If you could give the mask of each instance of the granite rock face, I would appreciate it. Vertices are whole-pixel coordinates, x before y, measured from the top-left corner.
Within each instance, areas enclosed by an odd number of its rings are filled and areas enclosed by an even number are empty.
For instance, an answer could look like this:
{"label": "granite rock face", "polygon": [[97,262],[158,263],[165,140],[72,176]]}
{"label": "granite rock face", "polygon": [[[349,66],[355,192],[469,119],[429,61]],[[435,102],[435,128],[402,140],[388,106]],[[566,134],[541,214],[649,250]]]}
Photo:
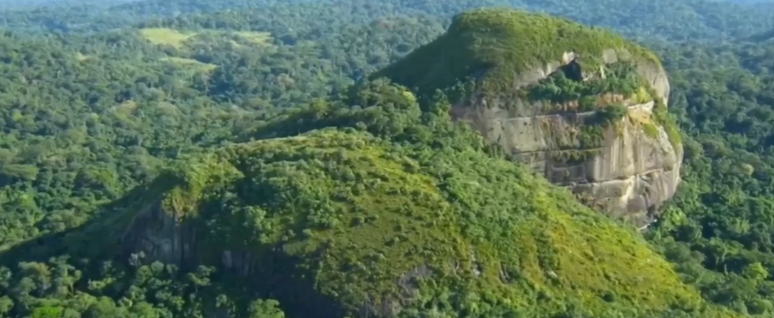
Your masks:
{"label": "granite rock face", "polygon": [[[474,10],[455,17],[446,33],[397,62],[370,77],[384,77],[427,96],[441,90],[452,100],[451,117],[468,123],[491,141],[499,145],[515,159],[528,165],[554,183],[568,187],[587,203],[614,216],[620,216],[642,227],[651,222],[657,207],[673,196],[680,181],[679,174],[683,153],[676,124],[666,111],[670,87],[667,76],[658,58],[650,51],[607,30],[582,26],[568,20],[516,11]],[[598,118],[612,111],[619,117],[601,127]],[[591,126],[595,126],[593,145],[585,138]],[[532,94],[537,87],[544,95]]]}
{"label": "granite rock face", "polygon": [[[679,172],[683,155],[682,146],[671,141],[664,127],[653,121],[654,106],[658,102],[666,106],[670,89],[666,74],[661,66],[643,61],[637,61],[637,74],[648,82],[656,96],[652,96],[654,100],[644,102],[612,94],[598,97],[624,104],[628,109],[628,113],[620,123],[604,129],[604,138],[600,146],[591,149],[581,147],[574,136],[595,115],[594,111],[581,112],[571,109],[578,106],[570,103],[563,106],[569,109],[565,112],[544,113],[548,102],[511,97],[485,98],[471,98],[453,106],[451,112],[454,118],[465,121],[491,141],[497,143],[515,159],[528,165],[554,183],[567,187],[591,204],[614,216],[628,219],[642,227],[652,221],[654,209],[673,196],[680,181]],[[536,83],[561,68],[574,62],[575,54],[567,51],[561,60],[542,66],[535,67],[515,78],[512,88],[517,91]],[[579,151],[594,153],[583,160],[564,160],[562,154]],[[622,55],[612,49],[603,51],[604,63],[617,63]],[[645,133],[645,124],[657,129],[655,135]]]}

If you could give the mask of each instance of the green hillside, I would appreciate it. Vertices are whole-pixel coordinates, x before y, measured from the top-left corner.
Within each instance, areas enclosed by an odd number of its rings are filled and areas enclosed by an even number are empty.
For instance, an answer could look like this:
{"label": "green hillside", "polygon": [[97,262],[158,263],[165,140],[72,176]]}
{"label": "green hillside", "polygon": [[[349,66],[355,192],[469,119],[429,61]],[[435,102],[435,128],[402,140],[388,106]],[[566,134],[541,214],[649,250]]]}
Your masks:
{"label": "green hillside", "polygon": [[527,71],[544,68],[546,64],[562,60],[563,53],[574,52],[580,55],[579,61],[584,70],[594,70],[599,68],[604,51],[609,49],[624,52],[626,56],[658,65],[660,63],[653,53],[607,30],[590,28],[565,19],[502,8],[488,8],[471,11],[455,16],[447,33],[436,40],[414,51],[404,59],[373,75],[373,78],[384,76],[409,87],[416,88],[425,93],[431,93],[436,89],[447,89],[458,83],[474,78],[487,90],[503,93],[513,89],[514,78]]}
{"label": "green hillside", "polygon": [[[233,181],[214,189],[193,180],[223,182],[221,177],[208,177],[208,172],[187,168],[191,185],[184,184],[179,192],[170,189],[168,202],[185,202],[202,221],[190,221],[208,225],[197,232],[210,234],[201,240],[224,249],[248,249],[260,260],[272,257],[270,251],[280,250],[285,259],[299,260],[289,265],[306,276],[309,290],[274,291],[288,296],[279,303],[291,301],[305,309],[304,301],[292,299],[294,294],[324,295],[331,303],[316,310],[335,312],[340,306],[349,315],[365,309],[379,316],[403,315],[414,316],[429,309],[448,314],[467,310],[486,317],[528,312],[554,315],[575,310],[598,316],[617,312],[635,315],[650,312],[663,313],[671,309],[697,310],[702,302],[695,290],[681,284],[674,271],[635,234],[576,202],[569,193],[555,188],[522,168],[490,156],[475,147],[482,141],[440,116],[422,124],[421,113],[411,94],[398,87],[378,85],[357,93],[370,96],[368,107],[361,111],[321,107],[270,125],[283,128],[303,117],[309,119],[335,113],[321,122],[305,121],[310,127],[338,124],[339,130],[323,129],[295,136],[269,139],[231,146],[220,152],[223,162],[212,166],[223,172],[228,163],[234,167]],[[374,137],[373,132],[392,140],[435,135],[445,146],[433,148],[434,137],[400,146]],[[343,129],[363,122],[372,134]],[[209,190],[198,196],[187,196],[201,188]],[[304,311],[297,316],[328,316]],[[219,202],[227,202],[223,209],[212,209]],[[266,275],[284,275],[267,271]]]}
{"label": "green hillside", "polygon": [[[707,0],[535,0],[365,1],[142,0],[113,5],[0,10],[0,314],[0,318],[168,318],[177,317],[268,318],[356,318],[395,313],[394,317],[666,318],[769,317],[774,313],[774,200],[774,109],[774,45],[764,37],[774,26],[769,3],[746,5]],[[617,46],[648,60],[654,51],[668,73],[671,89],[668,112],[678,120],[669,135],[686,149],[678,194],[657,212],[660,220],[641,232],[607,218],[575,201],[571,195],[503,158],[505,152],[448,119],[450,97],[431,90],[460,79],[482,65],[502,70],[491,74],[494,84],[533,62],[555,59],[561,44],[596,53],[603,46]],[[597,86],[571,85],[567,91],[555,89],[552,77],[534,88],[540,97],[560,101]],[[420,92],[379,81],[351,85],[390,65],[400,66],[401,83]],[[458,12],[495,5],[552,13],[551,17],[507,10]],[[614,29],[638,45],[603,29],[582,27],[562,18]],[[414,51],[421,61],[395,64]],[[453,32],[431,45],[451,24]],[[658,117],[667,119],[667,107],[658,107]]]}
{"label": "green hillside", "polygon": [[[277,266],[258,270],[240,288],[277,297],[284,311],[293,317],[327,317],[368,312],[379,317],[413,317],[429,311],[447,315],[466,312],[484,317],[523,315],[534,317],[581,314],[604,318],[612,315],[673,317],[677,313],[700,313],[706,317],[721,317],[721,311],[706,308],[697,291],[681,283],[676,273],[637,233],[578,203],[570,193],[555,187],[521,167],[487,153],[479,136],[444,116],[424,114],[412,94],[400,87],[378,82],[354,92],[366,108],[356,111],[341,103],[319,104],[259,128],[256,134],[279,136],[230,146],[200,159],[191,159],[159,178],[151,187],[134,194],[134,207],[58,239],[72,255],[110,255],[143,238],[125,234],[137,232],[136,226],[149,226],[153,237],[187,238],[173,234],[192,231],[200,234],[184,243],[196,247],[194,258],[217,268],[222,251],[248,251],[255,263],[275,262]],[[165,227],[156,230],[149,224],[128,221],[145,218],[147,213],[165,213],[178,220],[180,231]],[[300,123],[293,130],[314,130],[291,137],[282,137],[290,123]],[[123,238],[114,245],[108,240],[87,243],[90,237]],[[148,212],[154,202],[159,202],[162,212]],[[441,102],[427,108],[444,107]],[[276,283],[257,284],[270,279]]]}

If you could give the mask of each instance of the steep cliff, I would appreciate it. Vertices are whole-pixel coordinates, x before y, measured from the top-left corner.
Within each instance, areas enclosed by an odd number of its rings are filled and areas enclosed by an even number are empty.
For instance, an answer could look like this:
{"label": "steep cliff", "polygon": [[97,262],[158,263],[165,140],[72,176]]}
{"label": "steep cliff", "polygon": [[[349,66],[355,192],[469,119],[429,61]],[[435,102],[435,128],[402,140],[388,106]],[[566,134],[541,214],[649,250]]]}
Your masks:
{"label": "steep cliff", "polygon": [[590,204],[644,226],[650,221],[653,209],[672,196],[678,185],[682,151],[679,132],[666,111],[670,86],[660,62],[652,53],[605,30],[586,27],[563,19],[506,9],[481,9],[457,15],[447,33],[431,43],[413,52],[397,63],[373,75],[374,78],[387,77],[400,84],[417,89],[421,94],[431,94],[440,89],[457,101],[450,113],[457,119],[467,122],[489,140],[498,144],[514,158],[524,162],[556,184],[567,186]]}

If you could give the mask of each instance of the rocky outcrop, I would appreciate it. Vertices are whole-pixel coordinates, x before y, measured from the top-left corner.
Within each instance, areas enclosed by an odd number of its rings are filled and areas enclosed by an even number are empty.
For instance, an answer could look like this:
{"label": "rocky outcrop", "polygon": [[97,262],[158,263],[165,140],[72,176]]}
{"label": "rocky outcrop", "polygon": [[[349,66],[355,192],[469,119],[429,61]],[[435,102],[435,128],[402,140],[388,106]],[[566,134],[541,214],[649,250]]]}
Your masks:
{"label": "rocky outcrop", "polygon": [[245,277],[255,274],[257,260],[251,252],[232,248],[220,250],[213,250],[208,247],[209,243],[205,237],[197,237],[197,232],[201,226],[197,226],[200,220],[193,219],[184,215],[179,215],[173,210],[163,208],[163,200],[147,202],[145,206],[136,211],[132,220],[128,225],[122,239],[127,254],[138,253],[136,257],[142,258],[146,261],[159,261],[163,263],[180,265],[208,263],[216,263],[229,273]]}
{"label": "rocky outcrop", "polygon": [[194,263],[196,259],[195,255],[197,242],[194,227],[174,215],[174,211],[164,211],[161,201],[151,201],[137,211],[122,237],[122,246],[130,253],[141,251],[143,253],[139,257],[170,264],[179,264]]}
{"label": "rocky outcrop", "polygon": [[[653,53],[608,31],[585,27],[566,20],[514,11],[475,10],[456,16],[446,34],[413,52],[402,60],[375,74],[371,78],[384,77],[428,95],[440,89],[453,98],[452,117],[468,123],[491,141],[499,145],[515,159],[528,165],[554,183],[568,187],[587,203],[615,216],[629,219],[641,227],[651,222],[657,207],[673,196],[680,181],[679,172],[683,154],[677,129],[666,110],[670,88],[666,73]],[[626,114],[601,128],[595,117],[611,106],[626,108]],[[581,139],[593,125],[596,142],[590,144]],[[541,88],[544,96],[535,96],[530,90],[535,87]],[[592,87],[577,88],[593,81],[606,83]],[[562,79],[554,80],[557,73],[562,73]]]}
{"label": "rocky outcrop", "polygon": [[[591,203],[614,216],[629,219],[639,226],[644,226],[652,220],[654,209],[673,196],[680,181],[679,172],[683,154],[682,147],[670,140],[665,127],[654,121],[654,107],[657,102],[664,106],[668,102],[669,84],[665,73],[659,65],[641,64],[637,70],[655,92],[654,100],[640,102],[631,99],[622,101],[628,108],[628,115],[617,124],[604,129],[604,139],[598,147],[584,148],[575,140],[579,130],[595,115],[595,111],[579,112],[570,110],[563,112],[546,114],[544,109],[553,108],[550,102],[509,97],[497,98],[472,98],[453,106],[451,111],[454,118],[467,122],[490,140],[500,145],[515,159],[528,165],[554,183],[568,187]],[[573,61],[570,59],[551,63],[545,67],[532,69],[514,81],[513,90],[519,90],[534,84]],[[619,62],[619,55],[613,50],[606,50],[603,58],[606,64]],[[574,154],[586,155],[584,160],[566,160]],[[647,135],[645,126],[657,129],[655,135]],[[565,56],[572,55],[569,51]]]}

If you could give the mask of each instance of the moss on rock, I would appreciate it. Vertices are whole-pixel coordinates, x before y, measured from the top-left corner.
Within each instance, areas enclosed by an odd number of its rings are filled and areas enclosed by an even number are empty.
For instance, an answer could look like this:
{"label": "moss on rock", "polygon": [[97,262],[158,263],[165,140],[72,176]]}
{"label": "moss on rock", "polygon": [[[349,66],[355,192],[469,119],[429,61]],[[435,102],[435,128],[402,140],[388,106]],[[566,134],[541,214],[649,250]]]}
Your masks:
{"label": "moss on rock", "polygon": [[185,216],[196,212],[198,202],[202,199],[208,187],[221,186],[241,176],[240,172],[221,158],[214,155],[203,156],[190,158],[167,169],[156,183],[160,186],[154,190],[164,194],[161,200],[162,208],[166,211],[178,217]]}

